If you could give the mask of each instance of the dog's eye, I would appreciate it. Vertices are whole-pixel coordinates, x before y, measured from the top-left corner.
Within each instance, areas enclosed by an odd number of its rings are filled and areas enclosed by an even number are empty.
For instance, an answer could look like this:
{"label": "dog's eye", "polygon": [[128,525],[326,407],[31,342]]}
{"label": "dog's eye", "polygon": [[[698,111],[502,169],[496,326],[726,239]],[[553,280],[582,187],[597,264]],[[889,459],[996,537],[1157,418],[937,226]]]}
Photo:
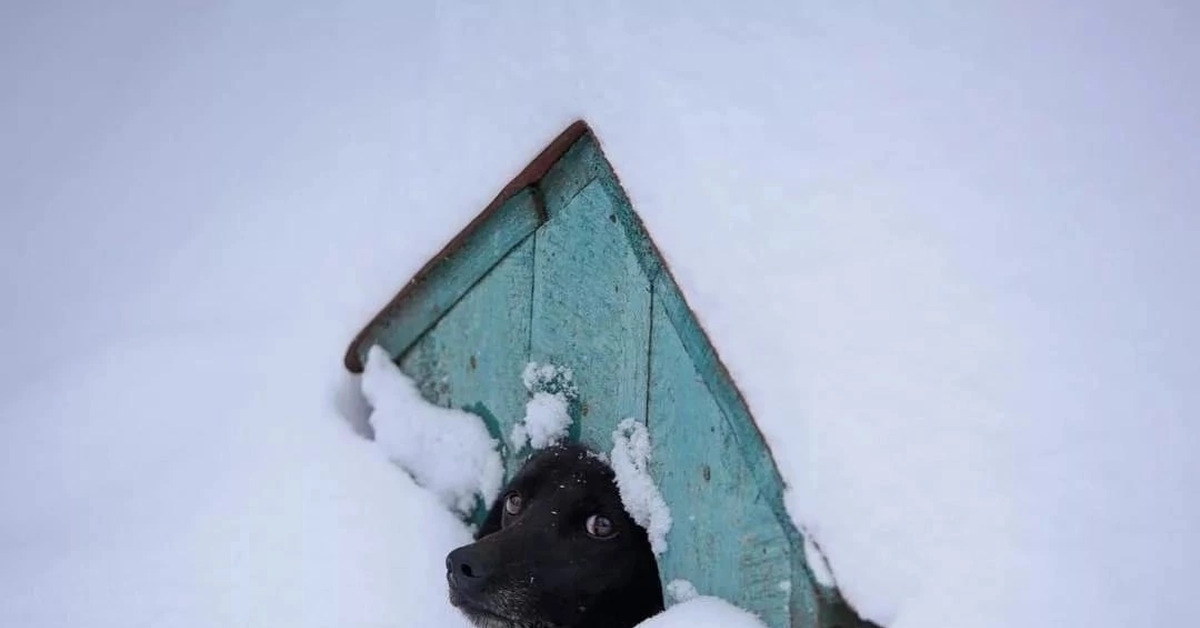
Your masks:
{"label": "dog's eye", "polygon": [[523,506],[523,501],[521,496],[519,493],[513,492],[505,496],[505,511],[510,515],[514,516],[520,513]]}
{"label": "dog's eye", "polygon": [[611,520],[602,515],[594,514],[585,521],[585,529],[590,536],[601,539],[605,539],[610,538],[615,535],[615,530]]}

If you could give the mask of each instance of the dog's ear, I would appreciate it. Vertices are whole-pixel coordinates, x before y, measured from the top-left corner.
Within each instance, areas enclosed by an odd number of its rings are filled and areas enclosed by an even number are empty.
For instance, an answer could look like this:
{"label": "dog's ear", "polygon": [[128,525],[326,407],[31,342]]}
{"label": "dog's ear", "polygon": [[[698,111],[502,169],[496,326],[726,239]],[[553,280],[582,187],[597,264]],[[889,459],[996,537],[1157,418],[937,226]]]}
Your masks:
{"label": "dog's ear", "polygon": [[505,498],[505,493],[501,493],[495,501],[475,535],[475,541],[500,530],[502,523],[502,518]]}

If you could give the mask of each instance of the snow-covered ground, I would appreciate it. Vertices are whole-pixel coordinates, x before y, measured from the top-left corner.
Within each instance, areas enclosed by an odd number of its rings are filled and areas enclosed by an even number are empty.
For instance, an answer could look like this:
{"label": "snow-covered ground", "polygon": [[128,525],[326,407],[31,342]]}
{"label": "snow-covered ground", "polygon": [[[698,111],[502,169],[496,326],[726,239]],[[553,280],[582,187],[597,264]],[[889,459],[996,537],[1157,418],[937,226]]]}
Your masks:
{"label": "snow-covered ground", "polygon": [[[469,534],[431,493],[420,489],[348,425],[367,413],[339,358],[351,335],[553,135],[578,115],[587,118],[754,411],[789,484],[789,509],[823,548],[838,584],[867,615],[896,628],[931,626],[1189,625],[1200,613],[1191,583],[1200,578],[1200,510],[1193,485],[1200,474],[1197,296],[1200,154],[1198,7],[1187,3],[779,3],[498,3],[478,8],[406,3],[170,3],[6,3],[0,9],[0,387],[0,626],[462,626],[443,596],[442,557]],[[672,612],[706,614],[707,597]]]}

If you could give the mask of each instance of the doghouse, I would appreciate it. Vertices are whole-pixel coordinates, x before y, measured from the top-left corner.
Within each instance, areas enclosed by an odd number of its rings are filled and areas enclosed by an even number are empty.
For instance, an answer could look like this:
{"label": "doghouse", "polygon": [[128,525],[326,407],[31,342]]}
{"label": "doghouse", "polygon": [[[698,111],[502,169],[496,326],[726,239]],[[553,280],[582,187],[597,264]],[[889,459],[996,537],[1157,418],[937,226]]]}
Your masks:
{"label": "doghouse", "polygon": [[[368,348],[379,344],[414,381],[429,401],[478,413],[501,442],[524,412],[529,393],[521,382],[521,371],[529,361],[571,368],[577,396],[571,410],[575,428],[571,436],[601,451],[610,450],[613,430],[622,419],[632,417],[647,424],[653,443],[652,473],[673,514],[667,552],[658,559],[663,583],[685,578],[702,594],[716,595],[758,614],[771,628],[851,626],[859,622],[834,590],[818,585],[805,559],[804,540],[784,509],[781,477],[745,403],[636,214],[592,131],[580,120],[559,135],[359,333],[348,349],[344,363],[351,372],[361,372]],[[503,449],[508,474],[516,469],[518,452]]]}

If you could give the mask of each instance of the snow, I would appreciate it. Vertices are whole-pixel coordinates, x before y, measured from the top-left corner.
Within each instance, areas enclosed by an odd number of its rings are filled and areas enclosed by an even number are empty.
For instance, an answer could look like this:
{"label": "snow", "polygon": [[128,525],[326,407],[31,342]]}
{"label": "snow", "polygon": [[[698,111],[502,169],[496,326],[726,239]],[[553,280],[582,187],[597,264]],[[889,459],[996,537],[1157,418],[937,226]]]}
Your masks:
{"label": "snow", "polygon": [[415,383],[402,372],[383,349],[374,346],[369,349],[361,380],[363,394],[373,409],[368,420],[374,431],[374,440],[390,460],[410,474],[419,485],[432,492],[447,507],[464,516],[471,514],[479,502],[489,506],[498,496],[504,477],[504,469],[496,440],[491,437],[482,418],[464,411],[432,405],[422,399]]}
{"label": "snow", "polygon": [[549,393],[540,391],[535,393],[527,403],[525,416],[514,425],[510,437],[510,441],[515,449],[520,449],[527,444],[534,449],[542,449],[559,442],[566,437],[571,424],[568,401],[562,393]]}
{"label": "snow", "polygon": [[541,365],[530,361],[522,372],[522,380],[531,397],[526,406],[526,414],[514,424],[509,437],[510,443],[515,450],[520,450],[527,445],[534,449],[542,449],[560,441],[567,436],[572,420],[569,413],[570,404],[577,394],[573,381],[573,372],[568,368],[549,364]]}
{"label": "snow", "polygon": [[625,509],[635,521],[647,531],[653,553],[660,555],[668,549],[666,537],[670,530],[672,522],[670,510],[648,471],[652,450],[649,433],[645,425],[632,418],[627,418],[620,422],[612,434],[613,446],[610,455],[610,463],[615,473],[618,489]]}
{"label": "snow", "polygon": [[573,383],[574,374],[571,368],[550,364],[540,364],[536,362],[528,362],[522,372],[522,381],[527,390],[531,392],[541,391],[558,392],[572,399],[577,393]]}
{"label": "snow", "polygon": [[689,581],[682,579],[675,579],[666,584],[665,590],[672,605],[689,601],[699,596],[698,592],[694,585]]}
{"label": "snow", "polygon": [[446,551],[471,540],[467,529],[431,495],[386,461],[373,446],[334,420],[321,394],[334,371],[303,364],[292,346],[255,337],[173,334],[167,338],[144,338],[65,358],[57,375],[4,399],[0,429],[6,452],[0,459],[0,494],[4,508],[0,531],[0,626],[269,626],[396,625],[396,617],[414,617],[422,625],[468,627],[447,604],[412,605],[412,599],[440,600],[446,596],[440,574]]}
{"label": "snow", "polygon": [[1200,513],[1192,485],[1200,473],[1196,252],[1200,159],[1197,42],[1182,25],[1198,22],[1195,3],[922,3],[903,6],[753,2],[730,9],[719,2],[447,7],[265,2],[195,6],[135,0],[121,3],[4,3],[0,19],[0,347],[0,626],[463,626],[444,598],[441,560],[469,531],[352,429],[370,412],[339,360],[349,338],[553,136],[579,114],[594,126],[641,216],[754,413],[786,480],[788,510],[821,547],[843,592],[863,613],[894,628],[1189,625],[1200,612],[1191,584],[1200,578]]}
{"label": "snow", "polygon": [[738,608],[718,598],[707,596],[700,596],[675,605],[658,615],[639,624],[639,628],[762,628],[764,624],[753,614]]}

